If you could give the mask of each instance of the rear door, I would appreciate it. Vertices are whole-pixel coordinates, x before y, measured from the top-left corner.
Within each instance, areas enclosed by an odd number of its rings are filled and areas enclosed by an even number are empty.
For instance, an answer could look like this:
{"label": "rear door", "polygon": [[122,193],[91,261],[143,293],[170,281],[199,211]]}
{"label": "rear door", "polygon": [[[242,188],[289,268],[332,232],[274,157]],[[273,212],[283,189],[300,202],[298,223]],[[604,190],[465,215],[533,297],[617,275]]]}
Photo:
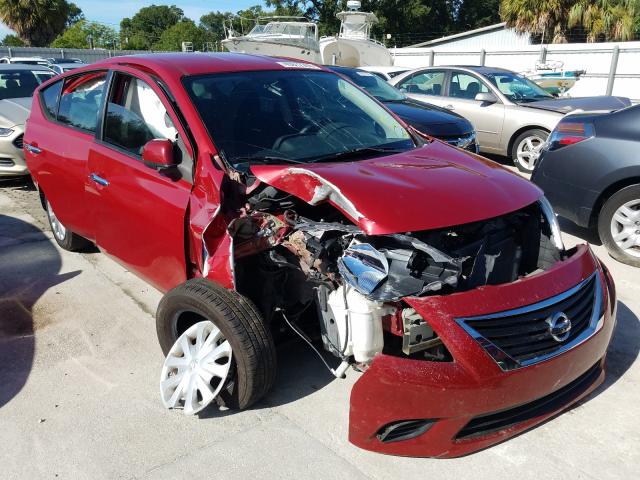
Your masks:
{"label": "rear door", "polygon": [[498,149],[503,126],[505,112],[504,106],[501,101],[494,103],[481,102],[474,99],[478,93],[493,93],[486,83],[479,77],[466,72],[453,70],[449,76],[446,100],[442,106],[459,114],[468,119],[475,127],[479,144],[482,150],[494,150]]}
{"label": "rear door", "polygon": [[107,71],[95,71],[67,78],[52,84],[40,92],[39,102],[42,108],[34,108],[27,124],[24,140],[28,164],[35,178],[60,221],[69,229],[85,237],[94,240],[92,219],[85,198],[85,190],[87,182],[87,159],[93,143],[102,99],[107,77]]}
{"label": "rear door", "polygon": [[426,70],[417,72],[403,79],[395,86],[405,92],[409,97],[439,106],[443,106],[444,99],[444,89],[446,82],[447,71],[443,69],[439,70]]}
{"label": "rear door", "polygon": [[[114,72],[104,108],[103,122],[89,156],[89,171],[90,183],[87,198],[96,220],[95,239],[100,248],[160,289],[166,290],[186,280],[185,237],[185,219],[192,183],[193,152],[185,140],[185,134],[163,93],[151,77],[128,70]],[[180,160],[179,168],[161,171],[145,166],[141,156],[143,145],[155,138],[168,139],[175,143],[175,156]]]}

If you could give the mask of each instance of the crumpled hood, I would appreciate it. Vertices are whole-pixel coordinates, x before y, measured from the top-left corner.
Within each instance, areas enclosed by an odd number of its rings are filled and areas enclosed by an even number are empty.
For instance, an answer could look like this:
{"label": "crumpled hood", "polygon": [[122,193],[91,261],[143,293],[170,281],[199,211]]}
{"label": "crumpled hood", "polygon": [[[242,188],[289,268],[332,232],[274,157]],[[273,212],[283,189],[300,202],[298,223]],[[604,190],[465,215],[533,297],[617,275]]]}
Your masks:
{"label": "crumpled hood", "polygon": [[32,97],[26,97],[24,98],[17,98],[0,100],[0,125],[4,127],[11,127],[15,125],[24,125],[30,113],[32,101]]}
{"label": "crumpled hood", "polygon": [[278,166],[272,165],[255,165],[250,168],[258,179],[276,188],[296,196],[312,205],[328,201],[341,211],[368,234],[389,234],[440,228],[472,222],[502,215],[522,208],[536,201],[543,194],[536,186],[492,161],[455,149],[435,140],[427,146],[403,153],[361,161]]}
{"label": "crumpled hood", "polygon": [[565,114],[578,109],[586,111],[609,111],[616,110],[630,106],[631,102],[628,98],[611,96],[595,96],[591,97],[561,98],[520,104],[523,106],[559,112]]}

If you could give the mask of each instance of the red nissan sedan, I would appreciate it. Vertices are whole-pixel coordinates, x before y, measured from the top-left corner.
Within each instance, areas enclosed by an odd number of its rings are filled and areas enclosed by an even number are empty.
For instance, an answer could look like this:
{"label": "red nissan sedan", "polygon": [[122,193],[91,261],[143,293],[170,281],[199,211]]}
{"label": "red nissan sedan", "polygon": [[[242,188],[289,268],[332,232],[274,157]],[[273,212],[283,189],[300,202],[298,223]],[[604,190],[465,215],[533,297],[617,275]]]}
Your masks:
{"label": "red nissan sedan", "polygon": [[54,236],[61,248],[77,251],[90,242],[166,293],[157,311],[157,334],[166,358],[160,387],[164,405],[195,413],[214,400],[233,408],[247,408],[269,392],[276,374],[276,343],[285,335],[299,335],[312,346],[315,340],[336,357],[329,369],[339,378],[352,366],[363,372],[351,392],[349,439],[362,448],[396,455],[454,457],[485,448],[544,421],[591,392],[603,381],[606,352],[615,322],[615,287],[607,270],[586,245],[565,250],[554,213],[539,188],[494,163],[413,131],[369,95],[342,77],[313,64],[275,58],[235,54],[164,54],[113,58],[70,72],[42,85],[35,96],[24,140],[28,165],[48,213]]}

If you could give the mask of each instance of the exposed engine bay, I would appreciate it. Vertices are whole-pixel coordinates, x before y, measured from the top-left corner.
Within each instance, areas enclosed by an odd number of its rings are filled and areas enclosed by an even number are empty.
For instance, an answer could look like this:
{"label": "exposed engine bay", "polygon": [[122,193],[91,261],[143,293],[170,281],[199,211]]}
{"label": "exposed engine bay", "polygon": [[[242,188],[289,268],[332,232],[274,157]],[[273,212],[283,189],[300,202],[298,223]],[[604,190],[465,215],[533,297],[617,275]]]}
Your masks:
{"label": "exposed engine bay", "polygon": [[236,283],[237,290],[255,303],[276,335],[291,328],[305,339],[321,337],[324,348],[342,360],[344,366],[352,362],[365,369],[378,352],[434,361],[451,361],[451,356],[425,319],[403,301],[406,296],[446,295],[483,286],[507,283],[546,269],[563,258],[564,251],[553,238],[553,227],[541,201],[515,212],[492,219],[434,230],[385,235],[368,235],[333,206],[325,202],[312,205],[292,195],[260,182],[240,194],[236,189],[237,183],[231,181],[225,190],[225,214],[232,218],[228,230],[233,239]]}

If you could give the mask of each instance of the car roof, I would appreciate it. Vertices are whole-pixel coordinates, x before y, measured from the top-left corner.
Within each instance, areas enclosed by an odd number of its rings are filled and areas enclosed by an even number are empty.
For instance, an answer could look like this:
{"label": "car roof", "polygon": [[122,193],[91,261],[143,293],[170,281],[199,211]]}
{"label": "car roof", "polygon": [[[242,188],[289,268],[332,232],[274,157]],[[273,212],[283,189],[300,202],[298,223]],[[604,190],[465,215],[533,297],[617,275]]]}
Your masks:
{"label": "car roof", "polygon": [[150,71],[164,75],[181,76],[240,71],[310,69],[327,71],[324,67],[300,60],[287,58],[272,57],[259,55],[224,52],[224,53],[179,53],[146,54],[114,57],[91,64],[92,69],[103,67],[108,68],[117,65],[123,65]]}
{"label": "car roof", "polygon": [[18,70],[33,71],[44,71],[51,72],[50,68],[44,65],[32,64],[27,64],[13,63],[11,64],[0,64],[0,72],[9,70],[14,71]]}
{"label": "car roof", "polygon": [[437,66],[422,68],[419,70],[426,69],[465,69],[473,71],[480,74],[495,73],[501,72],[514,73],[512,70],[496,67],[485,66],[471,65],[447,65],[445,66]]}

